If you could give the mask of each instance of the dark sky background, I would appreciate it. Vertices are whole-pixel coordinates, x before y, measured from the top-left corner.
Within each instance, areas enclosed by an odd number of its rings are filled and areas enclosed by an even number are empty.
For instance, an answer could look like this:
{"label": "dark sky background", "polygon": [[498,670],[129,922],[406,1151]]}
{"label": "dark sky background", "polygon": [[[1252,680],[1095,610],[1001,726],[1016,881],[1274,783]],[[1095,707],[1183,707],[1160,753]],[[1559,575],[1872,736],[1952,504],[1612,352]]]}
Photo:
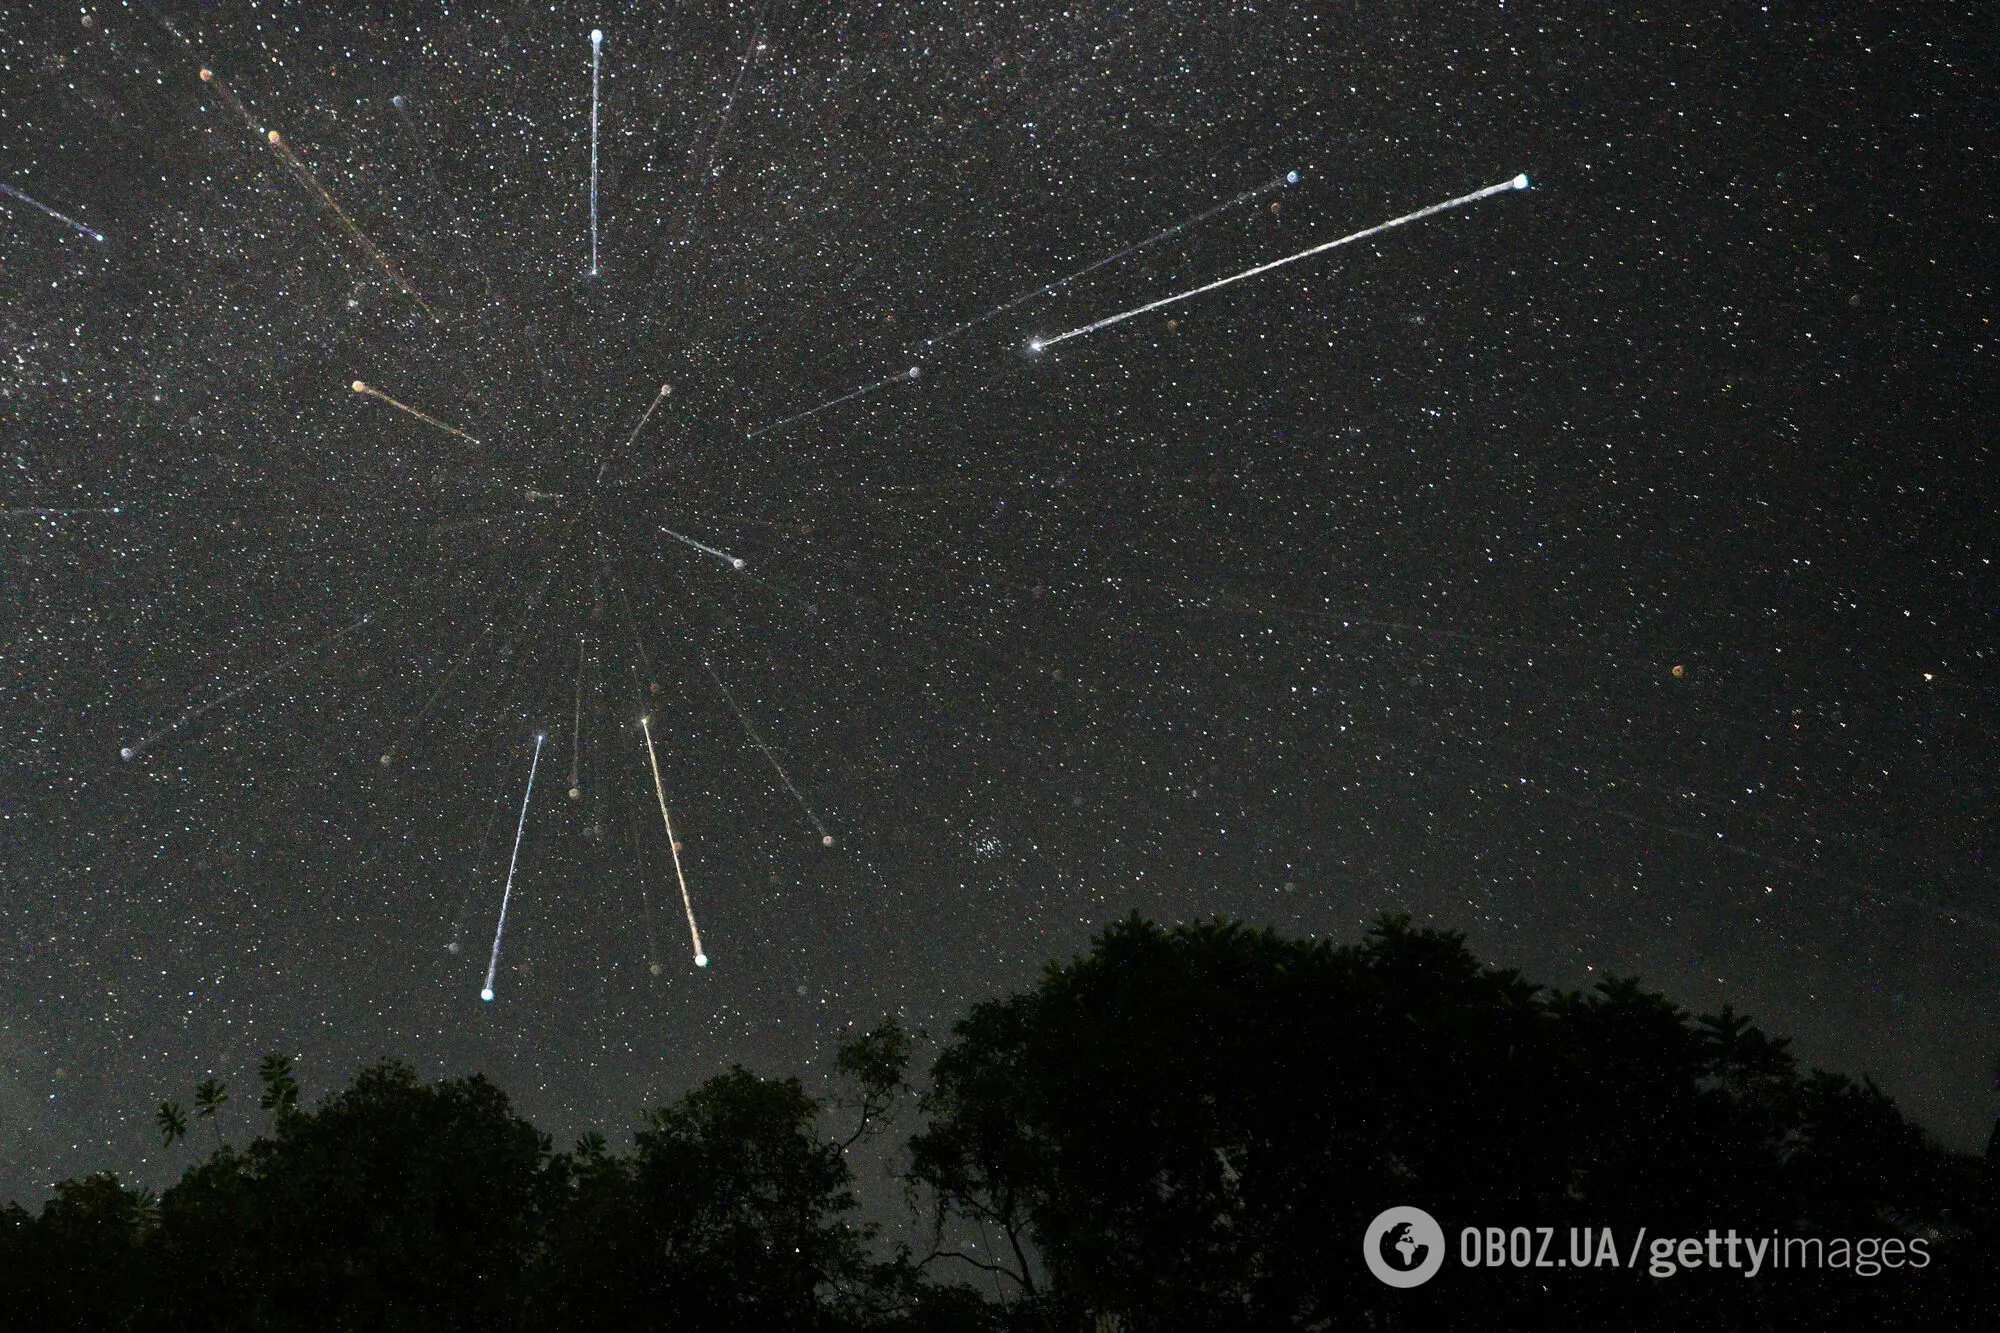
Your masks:
{"label": "dark sky background", "polygon": [[[164,1183],[186,1158],[158,1151],[150,1109],[214,1072],[238,1090],[228,1131],[248,1135],[256,1058],[287,1050],[314,1097],[378,1056],[495,1077],[545,1129],[609,1131],[732,1062],[816,1080],[845,1027],[894,1009],[935,1031],[1131,910],[1173,921],[1220,914],[1350,941],[1383,911],[1466,932],[1481,955],[1562,987],[1635,972],[1694,1008],[1744,1008],[1814,1061],[1873,1077],[1951,1144],[1983,1143],[2000,1028],[1993,477],[1995,72],[1977,6],[1468,3],[663,3],[624,7],[35,3],[0,14],[0,180],[105,234],[101,245],[11,196],[0,199],[0,1197],[40,1198],[54,1179],[112,1165]],[[1535,184],[1049,350],[1027,342],[1521,173]],[[710,967],[695,968],[635,719],[649,713]],[[301,161],[436,314],[429,317],[197,71],[206,65]],[[927,348],[931,337],[1296,168],[1303,176]],[[478,998],[536,732],[546,732],[492,1004]],[[599,277],[589,278],[590,28],[603,27]],[[708,664],[837,839],[826,848],[703,667]],[[925,373],[754,439],[748,432],[915,365]],[[348,390],[358,378],[467,432],[475,446]],[[662,524],[746,559],[741,572],[658,533]],[[674,392],[626,448],[659,384]]]}

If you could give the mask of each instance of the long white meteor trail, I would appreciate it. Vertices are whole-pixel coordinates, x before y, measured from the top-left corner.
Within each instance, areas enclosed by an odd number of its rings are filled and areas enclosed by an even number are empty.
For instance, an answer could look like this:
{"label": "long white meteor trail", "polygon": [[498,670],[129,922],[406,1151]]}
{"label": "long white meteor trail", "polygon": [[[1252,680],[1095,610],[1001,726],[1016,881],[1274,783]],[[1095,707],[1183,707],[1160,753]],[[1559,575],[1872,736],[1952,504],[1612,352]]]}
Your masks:
{"label": "long white meteor trail", "polygon": [[592,49],[592,81],[590,191],[591,275],[595,276],[599,273],[598,254],[598,152],[600,71],[603,34],[598,28],[591,31]]}
{"label": "long white meteor trail", "polygon": [[746,563],[743,559],[729,554],[689,537],[661,526],[661,532],[695,549],[728,563],[733,569],[740,570],[744,568]]}
{"label": "long white meteor trail", "polygon": [[1465,195],[1441,202],[1267,263],[1112,315],[1051,337],[1032,339],[1028,345],[1028,352],[1038,353],[1063,342],[1097,332],[1135,317],[1236,283],[1440,213],[1466,206],[1504,192],[1529,188],[1529,178],[1523,173],[1508,180]]}
{"label": "long white meteor trail", "polygon": [[481,993],[481,1000],[489,1002],[495,998],[494,984],[498,960],[525,823],[525,819],[531,797],[540,755],[545,739],[545,733],[538,733],[528,781],[522,805],[495,935],[489,962],[489,967]]}
{"label": "long white meteor trail", "polygon": [[[1070,273],[1010,299],[923,341],[925,351],[945,345],[968,331],[1040,297],[1045,296],[1129,256],[1182,233],[1227,210],[1279,188],[1295,186],[1301,181],[1301,172],[1293,169],[1261,186],[1248,190],[1116,251]],[[868,383],[810,409],[747,432],[748,440],[810,418],[889,385],[914,381],[921,376],[921,366],[912,366],[906,372]]]}

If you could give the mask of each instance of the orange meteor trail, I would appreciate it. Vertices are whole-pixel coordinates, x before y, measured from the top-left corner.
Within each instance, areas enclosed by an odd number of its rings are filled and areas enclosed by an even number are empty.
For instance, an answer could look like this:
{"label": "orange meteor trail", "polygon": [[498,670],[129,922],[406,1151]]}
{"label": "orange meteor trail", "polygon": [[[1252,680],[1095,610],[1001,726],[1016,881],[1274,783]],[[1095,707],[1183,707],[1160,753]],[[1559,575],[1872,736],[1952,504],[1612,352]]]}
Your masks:
{"label": "orange meteor trail", "polygon": [[432,318],[437,319],[436,312],[413,286],[393,265],[337,201],[330,195],[277,131],[261,129],[243,105],[212,70],[205,67],[198,72],[202,81],[214,87],[250,130],[264,138],[298,179],[312,190],[385,274]]}
{"label": "orange meteor trail", "polygon": [[647,743],[649,763],[667,835],[694,948],[696,966],[706,967],[709,961],[703,950],[679,856],[680,845],[674,836],[655,755],[648,717],[642,716],[641,721]]}
{"label": "orange meteor trail", "polygon": [[440,421],[421,411],[401,402],[357,378],[351,386],[354,392],[372,397],[389,405],[434,427],[475,445],[483,446],[483,442],[463,431]]}

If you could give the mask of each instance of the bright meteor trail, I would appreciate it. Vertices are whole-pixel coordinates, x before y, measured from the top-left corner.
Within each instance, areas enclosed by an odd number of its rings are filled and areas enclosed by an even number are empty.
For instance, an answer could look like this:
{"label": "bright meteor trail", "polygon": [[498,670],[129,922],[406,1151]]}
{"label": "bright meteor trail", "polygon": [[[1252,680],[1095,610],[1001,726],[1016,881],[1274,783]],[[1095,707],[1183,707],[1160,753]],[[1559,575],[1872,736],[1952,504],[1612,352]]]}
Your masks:
{"label": "bright meteor trail", "polygon": [[591,161],[590,189],[591,275],[595,277],[599,273],[598,254],[598,155],[600,70],[603,35],[601,30],[593,29],[591,33],[592,51]]}
{"label": "bright meteor trail", "polygon": [[100,244],[106,241],[105,235],[46,205],[8,184],[0,181],[0,192],[29,205]]}
{"label": "bright meteor trail", "polygon": [[709,961],[703,949],[695,919],[679,855],[680,845],[674,835],[650,731],[649,717],[640,718],[647,746],[649,763],[683,902],[694,951],[694,961],[698,967],[706,967]]}
{"label": "bright meteor trail", "polygon": [[1233,284],[1425,218],[1474,203],[1503,192],[1529,188],[1529,179],[1524,173],[1507,181],[1461,196],[1435,204],[1262,265],[1123,311],[1052,337],[1030,340],[1028,351],[1038,353],[1063,342],[1097,332],[1135,317]]}
{"label": "bright meteor trail", "polygon": [[659,531],[695,549],[728,563],[733,569],[740,570],[744,568],[746,563],[742,558],[736,557],[706,544],[662,526]]}
{"label": "bright meteor trail", "polygon": [[495,998],[494,983],[504,930],[525,822],[543,744],[545,740],[545,732],[536,735],[536,747],[517,825],[517,830],[490,957],[488,970],[481,993],[481,1000],[489,1002]]}
{"label": "bright meteor trail", "polygon": [[482,445],[482,441],[421,411],[401,402],[385,393],[357,379],[351,385],[353,392],[372,397],[432,426],[475,445]]}
{"label": "bright meteor trail", "polygon": [[[1178,235],[1234,207],[1280,188],[1298,185],[1302,173],[1293,170],[1258,187],[1243,192],[1142,239],[1121,248],[1081,268],[1010,299],[989,310],[924,340],[922,347],[927,351],[948,343],[968,331],[1040,297],[1048,295],[1125,258]],[[868,383],[810,409],[749,431],[745,438],[752,439],[804,420],[890,385],[915,381],[921,375],[921,366],[911,366],[906,372]]]}

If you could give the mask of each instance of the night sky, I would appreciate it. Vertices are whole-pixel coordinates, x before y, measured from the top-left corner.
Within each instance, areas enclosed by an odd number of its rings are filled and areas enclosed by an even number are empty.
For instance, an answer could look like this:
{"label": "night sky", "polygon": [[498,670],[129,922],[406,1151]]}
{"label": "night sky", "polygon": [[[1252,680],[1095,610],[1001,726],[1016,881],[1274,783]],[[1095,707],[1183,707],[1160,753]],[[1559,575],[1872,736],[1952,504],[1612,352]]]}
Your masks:
{"label": "night sky", "polygon": [[[164,1184],[188,1157],[159,1151],[151,1108],[213,1072],[237,1090],[225,1128],[247,1137],[259,1055],[293,1053],[310,1100],[383,1055],[435,1076],[484,1070],[563,1143],[736,1063],[817,1083],[839,1033],[892,1009],[935,1032],[1131,910],[1173,922],[1222,914],[1347,942],[1383,911],[1466,932],[1480,955],[1563,987],[1634,972],[1692,1007],[1746,1009],[1813,1061],[1872,1077],[1952,1145],[1983,1143],[2000,1028],[1994,421],[1995,68],[1978,6],[1474,3],[672,3],[584,6],[88,5],[35,1],[0,13],[0,181],[105,236],[101,243],[8,193],[0,210],[0,1199],[111,1165]],[[1533,184],[1046,350],[1028,343],[1520,174]],[[637,719],[648,716],[709,966],[696,968]],[[545,732],[491,1004],[479,998],[537,733]],[[590,276],[591,28],[602,27],[598,264]],[[1255,195],[1033,300],[1002,305],[1247,192]],[[467,434],[453,437],[348,387],[359,379]],[[832,835],[830,848],[745,728],[748,721]],[[364,242],[258,130],[277,130]],[[780,429],[751,432],[885,378],[885,386]],[[745,560],[741,570],[660,533],[663,526]]]}

